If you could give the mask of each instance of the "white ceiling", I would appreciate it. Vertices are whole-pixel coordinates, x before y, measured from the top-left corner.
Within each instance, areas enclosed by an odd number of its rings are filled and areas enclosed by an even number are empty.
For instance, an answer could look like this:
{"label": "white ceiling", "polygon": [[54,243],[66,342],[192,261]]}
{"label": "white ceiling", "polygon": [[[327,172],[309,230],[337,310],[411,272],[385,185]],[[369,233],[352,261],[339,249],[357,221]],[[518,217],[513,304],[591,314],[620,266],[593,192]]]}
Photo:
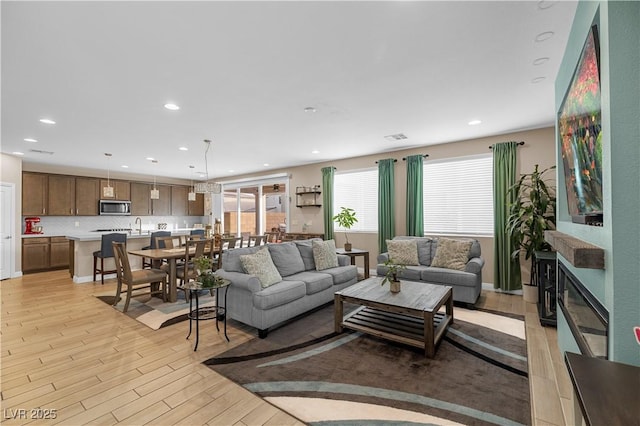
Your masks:
{"label": "white ceiling", "polygon": [[[191,179],[205,170],[203,139],[212,139],[208,168],[211,179],[284,167],[492,135],[552,125],[554,121],[554,83],[576,7],[575,1],[541,1],[451,2],[202,2],[1,2],[2,34],[2,153],[24,152],[24,162],[113,170],[128,164],[126,172]],[[404,133],[409,139],[388,142],[383,136]],[[169,111],[162,106],[169,101],[180,105],[180,111]],[[537,42],[536,37],[551,30],[553,37]],[[55,126],[38,122],[44,117],[56,120]],[[33,153],[30,149],[53,151],[53,155]],[[468,126],[472,119],[482,119],[481,125]],[[550,58],[544,64],[534,65],[537,58]],[[23,138],[36,138],[37,143],[24,142]],[[304,107],[315,107],[317,112],[305,112]],[[157,165],[144,158],[156,157]],[[103,154],[112,153],[110,162]]]}

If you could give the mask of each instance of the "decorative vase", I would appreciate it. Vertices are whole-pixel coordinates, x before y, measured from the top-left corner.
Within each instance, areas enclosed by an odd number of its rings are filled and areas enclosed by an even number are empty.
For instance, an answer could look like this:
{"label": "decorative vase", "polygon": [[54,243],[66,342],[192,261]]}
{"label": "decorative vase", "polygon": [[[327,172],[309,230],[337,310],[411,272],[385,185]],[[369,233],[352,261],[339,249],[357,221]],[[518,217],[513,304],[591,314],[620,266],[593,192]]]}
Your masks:
{"label": "decorative vase", "polygon": [[524,283],[522,287],[523,289],[523,298],[525,302],[537,304],[538,302],[538,287],[525,284]]}
{"label": "decorative vase", "polygon": [[390,291],[393,293],[397,293],[401,291],[401,282],[399,281],[390,281]]}
{"label": "decorative vase", "polygon": [[350,243],[345,243],[344,247],[345,251],[351,251],[352,249],[352,244]]}

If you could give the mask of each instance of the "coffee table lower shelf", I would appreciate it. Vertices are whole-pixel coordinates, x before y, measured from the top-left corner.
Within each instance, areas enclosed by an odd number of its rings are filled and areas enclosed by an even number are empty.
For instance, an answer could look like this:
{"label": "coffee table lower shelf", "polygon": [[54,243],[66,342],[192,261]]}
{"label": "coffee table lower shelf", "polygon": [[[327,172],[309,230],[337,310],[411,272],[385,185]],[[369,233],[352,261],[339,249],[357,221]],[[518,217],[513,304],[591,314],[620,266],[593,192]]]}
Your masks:
{"label": "coffee table lower shelf", "polygon": [[436,345],[440,342],[447,330],[448,325],[452,322],[452,316],[442,312],[435,313],[433,317],[433,341],[429,341],[425,328],[424,319],[362,306],[346,316],[341,323],[342,327],[358,331],[378,337],[424,349],[429,357],[434,355]]}

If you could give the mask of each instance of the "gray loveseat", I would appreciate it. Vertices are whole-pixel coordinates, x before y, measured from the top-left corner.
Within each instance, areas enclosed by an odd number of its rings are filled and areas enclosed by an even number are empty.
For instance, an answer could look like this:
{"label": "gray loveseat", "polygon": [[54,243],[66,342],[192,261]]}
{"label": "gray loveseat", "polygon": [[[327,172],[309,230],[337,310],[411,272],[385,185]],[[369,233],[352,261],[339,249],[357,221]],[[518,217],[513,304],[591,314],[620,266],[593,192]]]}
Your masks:
{"label": "gray loveseat", "polygon": [[[438,238],[401,236],[397,236],[393,240],[415,240],[417,245],[419,265],[409,265],[399,273],[399,278],[412,281],[418,281],[451,286],[453,290],[453,300],[471,305],[475,304],[481,292],[482,284],[482,269],[485,263],[481,257],[481,250],[479,242],[474,239],[456,239],[466,241],[472,241],[471,247],[468,254],[464,270],[458,270],[431,266],[438,247]],[[378,255],[377,276],[385,276],[388,267],[383,264],[389,259],[389,252]]]}
{"label": "gray loveseat", "polygon": [[[302,240],[262,246],[230,250],[224,253],[222,259],[222,268],[215,273],[231,281],[227,296],[227,315],[231,318],[256,328],[260,337],[266,337],[269,328],[329,302],[333,300],[335,292],[357,282],[357,268],[350,264],[349,256],[337,255],[339,266],[317,272],[312,249],[312,240]],[[267,247],[272,260],[283,280],[263,289],[257,276],[246,274],[240,259],[241,255],[254,253],[263,247]]]}

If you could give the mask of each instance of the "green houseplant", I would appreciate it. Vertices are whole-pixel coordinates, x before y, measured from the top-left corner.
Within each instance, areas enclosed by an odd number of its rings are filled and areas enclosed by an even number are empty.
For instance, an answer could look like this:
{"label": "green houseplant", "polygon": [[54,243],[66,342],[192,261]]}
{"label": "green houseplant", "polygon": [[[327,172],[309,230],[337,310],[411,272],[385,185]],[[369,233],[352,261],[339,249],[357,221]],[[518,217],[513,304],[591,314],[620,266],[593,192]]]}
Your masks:
{"label": "green houseplant", "polygon": [[389,281],[390,287],[390,291],[396,293],[400,291],[400,282],[398,279],[398,274],[407,267],[402,264],[395,263],[392,259],[389,259],[384,262],[384,264],[387,268],[387,272],[385,273],[385,277],[380,284],[383,285]]}
{"label": "green houseplant", "polygon": [[[331,219],[335,222],[342,228],[349,230],[357,221],[355,210],[345,207],[341,207],[341,211]],[[348,239],[347,233],[345,230],[345,236],[346,242],[344,246],[346,251],[351,251],[352,246]]]}
{"label": "green houseplant", "polygon": [[556,168],[554,165],[539,172],[539,167],[536,163],[533,173],[521,175],[520,180],[509,189],[508,195],[515,197],[515,201],[510,206],[507,228],[516,248],[511,255],[515,259],[519,259],[521,252],[525,257],[525,261],[531,259],[531,272],[529,286],[535,286],[534,253],[538,251],[551,251],[551,246],[544,240],[544,231],[555,229],[556,219],[556,200],[555,187],[549,183],[545,175]]}

